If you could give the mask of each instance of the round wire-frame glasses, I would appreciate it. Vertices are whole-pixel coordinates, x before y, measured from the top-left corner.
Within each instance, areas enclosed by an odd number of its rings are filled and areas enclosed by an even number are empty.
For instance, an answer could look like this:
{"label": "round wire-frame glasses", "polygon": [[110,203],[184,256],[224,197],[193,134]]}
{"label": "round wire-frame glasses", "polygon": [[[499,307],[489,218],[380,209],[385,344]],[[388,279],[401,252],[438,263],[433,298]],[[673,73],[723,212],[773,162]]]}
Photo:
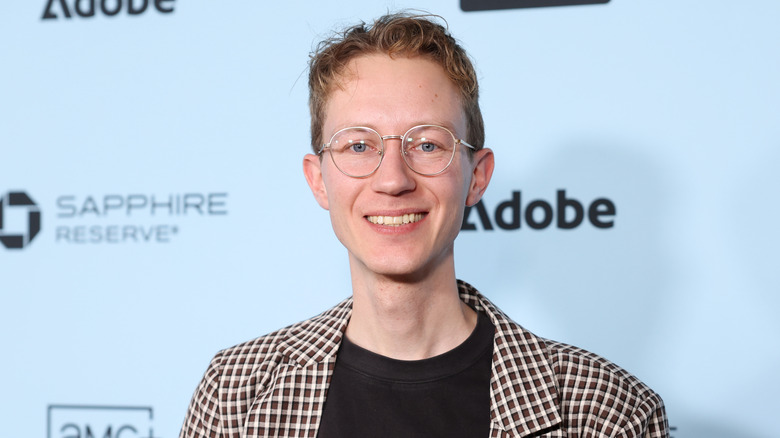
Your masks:
{"label": "round wire-frame glasses", "polygon": [[457,139],[450,130],[442,126],[426,124],[412,127],[404,135],[389,135],[383,136],[370,127],[346,127],[334,133],[329,142],[322,145],[317,154],[321,156],[325,151],[329,151],[333,162],[337,169],[347,176],[358,178],[368,177],[377,171],[383,160],[385,149],[384,141],[388,139],[400,139],[402,145],[400,152],[405,163],[415,173],[425,176],[435,176],[445,171],[453,161],[457,145],[461,144],[473,150],[477,149],[462,139]]}

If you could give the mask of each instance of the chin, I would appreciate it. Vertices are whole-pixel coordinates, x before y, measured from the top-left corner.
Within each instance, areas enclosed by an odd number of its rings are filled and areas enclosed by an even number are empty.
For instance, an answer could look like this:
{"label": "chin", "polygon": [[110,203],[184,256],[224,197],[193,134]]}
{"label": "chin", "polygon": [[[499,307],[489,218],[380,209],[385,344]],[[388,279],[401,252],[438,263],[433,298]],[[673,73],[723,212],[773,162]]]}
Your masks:
{"label": "chin", "polygon": [[416,281],[418,279],[424,278],[429,271],[431,263],[426,263],[419,260],[412,260],[408,257],[399,256],[397,257],[385,257],[371,261],[364,261],[363,265],[371,272],[377,275],[389,278],[395,281],[404,282]]}
{"label": "chin", "polygon": [[372,266],[368,265],[369,270],[379,275],[391,277],[399,277],[410,276],[422,270],[419,266],[415,266],[404,264],[394,264],[392,265],[383,264],[376,266]]}

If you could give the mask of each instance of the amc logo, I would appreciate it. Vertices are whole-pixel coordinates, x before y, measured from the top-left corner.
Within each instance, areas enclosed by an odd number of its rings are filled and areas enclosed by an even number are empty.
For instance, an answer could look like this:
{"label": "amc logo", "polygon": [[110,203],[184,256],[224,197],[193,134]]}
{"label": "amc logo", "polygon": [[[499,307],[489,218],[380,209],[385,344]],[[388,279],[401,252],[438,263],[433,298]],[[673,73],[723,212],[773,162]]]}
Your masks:
{"label": "amc logo", "polygon": [[532,8],[554,6],[566,6],[596,4],[605,4],[611,0],[461,0],[460,4],[463,11],[479,11],[490,10],[509,9]]}
{"label": "amc logo", "polygon": [[151,407],[111,406],[56,405],[49,405],[47,415],[47,438],[155,438],[152,425],[153,411]]}

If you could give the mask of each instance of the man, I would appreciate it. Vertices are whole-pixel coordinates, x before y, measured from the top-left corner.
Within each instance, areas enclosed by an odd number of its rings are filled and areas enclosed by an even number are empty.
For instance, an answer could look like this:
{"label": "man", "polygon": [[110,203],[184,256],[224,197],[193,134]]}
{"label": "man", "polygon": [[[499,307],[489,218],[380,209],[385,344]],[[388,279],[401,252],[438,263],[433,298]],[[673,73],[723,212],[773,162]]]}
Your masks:
{"label": "man", "polygon": [[467,55],[443,27],[426,17],[397,14],[380,17],[371,26],[359,25],[321,44],[311,60],[309,80],[313,154],[304,157],[304,174],[318,203],[330,213],[333,229],[349,254],[353,297],[316,317],[216,354],[191,402],[180,437],[553,437],[664,437],[668,435],[663,404],[660,397],[628,373],[600,357],[573,347],[537,337],[518,326],[471,286],[455,279],[453,245],[461,225],[465,206],[477,204],[491,179],[494,163],[493,151],[483,147],[484,134],[475,73]]}

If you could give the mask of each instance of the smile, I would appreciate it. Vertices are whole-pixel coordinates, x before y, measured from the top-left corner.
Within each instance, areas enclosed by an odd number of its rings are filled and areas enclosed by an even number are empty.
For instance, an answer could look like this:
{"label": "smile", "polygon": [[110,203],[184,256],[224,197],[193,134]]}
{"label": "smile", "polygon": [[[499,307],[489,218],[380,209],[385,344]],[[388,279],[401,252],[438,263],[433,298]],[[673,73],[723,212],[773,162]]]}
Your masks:
{"label": "smile", "polygon": [[401,216],[366,216],[366,219],[370,222],[378,225],[399,226],[416,222],[420,221],[425,215],[424,213],[414,213],[410,214],[405,214]]}

